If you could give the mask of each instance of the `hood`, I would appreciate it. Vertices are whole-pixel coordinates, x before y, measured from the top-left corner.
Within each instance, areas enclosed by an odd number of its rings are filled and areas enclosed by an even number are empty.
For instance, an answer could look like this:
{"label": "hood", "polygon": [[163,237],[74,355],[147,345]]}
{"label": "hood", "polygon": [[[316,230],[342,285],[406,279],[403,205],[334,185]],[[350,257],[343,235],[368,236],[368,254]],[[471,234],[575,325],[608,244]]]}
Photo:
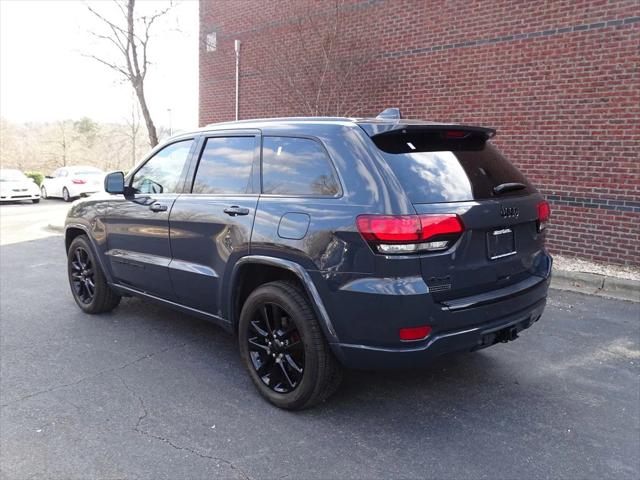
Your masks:
{"label": "hood", "polygon": [[0,189],[4,190],[23,189],[33,190],[38,191],[38,186],[33,181],[29,180],[21,180],[19,181],[10,181],[0,182]]}

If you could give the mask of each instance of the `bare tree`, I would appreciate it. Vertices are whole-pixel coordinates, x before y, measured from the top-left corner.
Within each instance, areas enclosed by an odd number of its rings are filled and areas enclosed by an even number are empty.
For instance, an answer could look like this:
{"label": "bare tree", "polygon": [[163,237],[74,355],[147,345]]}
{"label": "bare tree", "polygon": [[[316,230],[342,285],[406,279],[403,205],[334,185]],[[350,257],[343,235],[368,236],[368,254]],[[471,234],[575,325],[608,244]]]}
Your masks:
{"label": "bare tree", "polygon": [[257,73],[271,79],[273,85],[292,110],[304,115],[342,115],[349,116],[357,114],[371,101],[372,92],[362,86],[367,82],[380,88],[384,83],[386,74],[378,69],[367,70],[367,66],[376,59],[377,54],[363,32],[349,25],[345,12],[344,0],[335,0],[331,8],[319,13],[305,13],[289,22],[289,29],[274,41],[268,42],[263,39],[257,42],[247,41],[248,48],[254,48],[254,62],[249,66]]}
{"label": "bare tree", "polygon": [[121,14],[117,19],[113,20],[88,5],[87,9],[105,26],[106,33],[90,32],[94,37],[108,42],[117,50],[120,61],[114,61],[91,54],[87,55],[122,75],[131,85],[137,97],[146,125],[151,147],[155,147],[159,143],[156,128],[150,114],[145,94],[145,81],[149,66],[148,51],[151,28],[158,19],[169,12],[174,5],[171,0],[168,7],[148,15],[135,15],[135,0],[113,0]]}
{"label": "bare tree", "polygon": [[66,120],[57,122],[58,132],[58,136],[54,142],[58,152],[54,155],[60,160],[55,160],[63,167],[67,166],[69,154],[69,152],[74,140],[72,132],[73,125],[71,121]]}
{"label": "bare tree", "polygon": [[131,107],[131,113],[130,117],[125,119],[125,123],[127,127],[127,136],[130,140],[131,156],[131,168],[135,167],[137,160],[137,139],[140,128],[140,115],[139,110],[136,106],[132,100]]}

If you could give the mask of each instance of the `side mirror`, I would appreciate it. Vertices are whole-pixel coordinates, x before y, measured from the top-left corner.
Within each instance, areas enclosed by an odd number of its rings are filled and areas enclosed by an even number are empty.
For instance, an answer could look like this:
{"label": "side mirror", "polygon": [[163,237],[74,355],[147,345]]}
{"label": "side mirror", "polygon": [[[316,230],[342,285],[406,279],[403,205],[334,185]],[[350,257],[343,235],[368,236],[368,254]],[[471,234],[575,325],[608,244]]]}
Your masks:
{"label": "side mirror", "polygon": [[114,194],[123,194],[125,189],[124,180],[124,173],[120,171],[112,172],[106,175],[104,181],[104,189],[107,193]]}

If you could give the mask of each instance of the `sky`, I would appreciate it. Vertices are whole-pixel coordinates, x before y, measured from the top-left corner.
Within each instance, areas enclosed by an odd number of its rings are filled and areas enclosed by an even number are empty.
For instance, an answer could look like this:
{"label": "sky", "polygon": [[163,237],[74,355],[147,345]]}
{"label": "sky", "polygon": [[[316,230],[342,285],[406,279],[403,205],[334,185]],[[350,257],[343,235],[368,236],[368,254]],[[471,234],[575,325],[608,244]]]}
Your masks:
{"label": "sky", "polygon": [[[76,119],[86,116],[98,121],[123,123],[124,119],[131,116],[133,96],[131,87],[117,73],[85,55],[91,54],[112,60],[118,59],[115,47],[92,36],[89,31],[103,31],[100,22],[88,12],[87,4],[112,19],[118,18],[119,12],[113,2],[106,0],[0,0],[0,115],[10,121],[18,122],[37,121],[48,122],[67,119]],[[198,77],[198,0],[182,0],[161,23],[154,24],[149,54],[152,64],[147,75],[146,96],[155,125],[171,126],[174,131],[197,127]],[[142,13],[150,13],[167,6],[168,1],[138,0],[136,8]]]}

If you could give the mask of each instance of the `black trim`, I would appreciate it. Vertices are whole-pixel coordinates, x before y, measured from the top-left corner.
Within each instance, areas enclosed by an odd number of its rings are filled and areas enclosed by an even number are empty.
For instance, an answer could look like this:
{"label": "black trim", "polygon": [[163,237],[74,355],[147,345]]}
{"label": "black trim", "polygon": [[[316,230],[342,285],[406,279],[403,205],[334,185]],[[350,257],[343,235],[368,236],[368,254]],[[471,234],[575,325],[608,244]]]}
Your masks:
{"label": "black trim", "polygon": [[132,295],[147,299],[170,307],[177,310],[212,322],[222,327],[228,332],[232,332],[232,326],[230,321],[222,317],[199,310],[179,303],[164,299],[148,293],[121,284],[109,282],[109,285],[114,289],[125,295]]}
{"label": "black trim", "polygon": [[498,289],[476,295],[449,300],[440,302],[443,306],[442,310],[447,311],[454,311],[477,307],[483,305],[505,300],[518,295],[537,286],[546,279],[539,276],[532,275],[524,280],[512,285]]}

